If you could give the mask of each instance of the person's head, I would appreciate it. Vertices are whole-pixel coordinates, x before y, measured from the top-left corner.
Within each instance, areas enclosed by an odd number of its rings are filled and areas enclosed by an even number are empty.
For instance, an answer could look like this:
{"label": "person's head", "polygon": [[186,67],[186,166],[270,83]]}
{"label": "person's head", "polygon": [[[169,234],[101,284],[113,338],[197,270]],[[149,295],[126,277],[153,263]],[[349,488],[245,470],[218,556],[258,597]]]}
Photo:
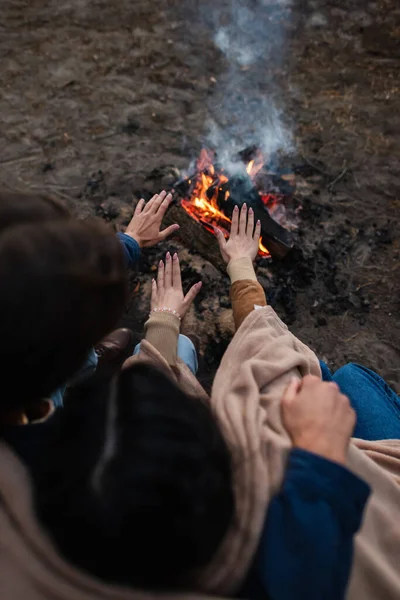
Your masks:
{"label": "person's head", "polygon": [[49,394],[74,374],[84,361],[90,348],[115,326],[123,311],[126,298],[126,272],[122,250],[119,242],[103,223],[78,222],[71,219],[51,219],[47,222],[28,223],[11,226],[0,233],[0,372],[3,388],[0,401],[0,412],[22,408]]}
{"label": "person's head", "polygon": [[[81,568],[105,581],[153,589],[179,588],[185,586],[186,578],[191,572],[208,564],[222,541],[234,514],[234,503],[230,454],[221,432],[209,408],[199,399],[188,396],[167,377],[148,366],[136,365],[122,372],[119,377],[107,383],[93,383],[93,390],[75,391],[83,395],[65,408],[55,431],[55,443],[41,463],[42,474],[37,479],[37,510],[40,518],[51,534],[62,554]],[[77,418],[81,425],[76,428]]]}
{"label": "person's head", "polygon": [[51,221],[62,220],[70,218],[70,214],[67,208],[57,199],[41,194],[0,191],[0,235],[9,228],[30,223],[41,223]]}

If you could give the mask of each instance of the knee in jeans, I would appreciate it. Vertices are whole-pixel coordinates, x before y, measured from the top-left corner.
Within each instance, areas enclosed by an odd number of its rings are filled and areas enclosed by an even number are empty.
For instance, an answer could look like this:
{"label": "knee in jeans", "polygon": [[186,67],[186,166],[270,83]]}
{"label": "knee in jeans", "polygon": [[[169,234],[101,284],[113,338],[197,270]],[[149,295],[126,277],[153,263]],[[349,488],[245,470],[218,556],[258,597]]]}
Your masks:
{"label": "knee in jeans", "polygon": [[186,336],[180,333],[178,343],[184,348],[189,350],[189,349],[195,352],[196,352],[195,346],[194,345],[191,339]]}
{"label": "knee in jeans", "polygon": [[348,363],[336,371],[333,378],[336,383],[338,384],[342,392],[348,394],[350,389],[351,391],[354,386],[360,384],[366,380],[364,379],[368,376],[362,366],[355,363]]}
{"label": "knee in jeans", "polygon": [[347,364],[340,368],[335,372],[335,379],[337,375],[348,377],[346,376],[351,376],[360,371],[360,366],[355,363],[347,363]]}

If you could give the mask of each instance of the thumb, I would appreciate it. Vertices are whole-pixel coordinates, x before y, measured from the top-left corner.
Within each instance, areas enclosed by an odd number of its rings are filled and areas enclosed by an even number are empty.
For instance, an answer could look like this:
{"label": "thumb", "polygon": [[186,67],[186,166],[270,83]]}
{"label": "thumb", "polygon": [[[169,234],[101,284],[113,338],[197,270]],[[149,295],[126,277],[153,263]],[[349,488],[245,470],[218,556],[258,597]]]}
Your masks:
{"label": "thumb", "polygon": [[221,252],[223,252],[226,245],[226,240],[224,235],[220,229],[216,227],[214,227],[214,232],[217,238],[218,242]]}
{"label": "thumb", "polygon": [[172,234],[180,229],[180,227],[178,224],[174,224],[170,226],[159,232],[158,241],[163,241]]}
{"label": "thumb", "polygon": [[282,403],[286,404],[290,403],[295,400],[296,397],[301,387],[302,381],[300,380],[302,379],[292,378],[285,391],[282,398]]}
{"label": "thumb", "polygon": [[200,281],[192,286],[184,298],[184,312],[186,313],[189,308],[197,295],[200,291],[202,287],[202,282]]}

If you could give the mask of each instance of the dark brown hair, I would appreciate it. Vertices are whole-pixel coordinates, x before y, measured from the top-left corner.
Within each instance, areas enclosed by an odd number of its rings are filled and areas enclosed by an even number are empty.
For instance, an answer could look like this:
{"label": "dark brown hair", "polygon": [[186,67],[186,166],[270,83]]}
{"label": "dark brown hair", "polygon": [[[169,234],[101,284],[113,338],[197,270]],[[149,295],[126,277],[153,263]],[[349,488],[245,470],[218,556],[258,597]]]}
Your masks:
{"label": "dark brown hair", "polygon": [[90,348],[115,327],[123,311],[127,292],[126,271],[121,244],[102,222],[81,222],[70,219],[17,225],[2,231],[0,241],[0,369],[3,390],[0,401],[0,410],[23,407],[49,394],[74,374],[84,361]]}
{"label": "dark brown hair", "polygon": [[107,582],[154,590],[187,587],[189,574],[207,565],[218,548],[234,515],[234,499],[230,453],[219,426],[210,409],[202,400],[187,395],[172,380],[148,365],[137,364],[121,372],[117,378],[85,382],[84,389],[73,389],[74,401],[53,417],[51,434],[45,441],[44,449],[33,471],[37,514],[63,555],[81,569]]}
{"label": "dark brown hair", "polygon": [[28,223],[41,223],[52,220],[67,219],[71,217],[67,208],[58,200],[52,197],[40,194],[9,192],[0,191],[0,234],[10,227]]}

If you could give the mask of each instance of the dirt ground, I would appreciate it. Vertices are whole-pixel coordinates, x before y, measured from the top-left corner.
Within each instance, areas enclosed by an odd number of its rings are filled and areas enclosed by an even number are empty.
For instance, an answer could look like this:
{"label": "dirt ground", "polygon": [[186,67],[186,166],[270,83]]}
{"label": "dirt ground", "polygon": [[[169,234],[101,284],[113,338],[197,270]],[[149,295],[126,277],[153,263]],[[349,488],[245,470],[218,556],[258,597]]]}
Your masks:
{"label": "dirt ground", "polygon": [[[189,0],[2,0],[0,30],[1,79],[0,100],[0,183],[11,188],[45,190],[69,201],[82,219],[97,213],[121,228],[130,217],[132,201],[173,183],[177,170],[186,169],[202,145],[205,123],[215,107],[216,89],[227,68],[223,54],[214,45],[209,22],[212,3]],[[271,76],[285,101],[285,119],[294,132],[297,163],[317,165],[307,173],[308,190],[302,196],[303,211],[297,238],[298,254],[293,262],[261,268],[268,297],[294,332],[334,369],[349,361],[357,361],[379,372],[400,392],[400,324],[399,320],[400,264],[400,8],[397,0],[366,2],[362,0],[276,0],[275,4],[291,5],[291,18],[283,24],[286,42],[278,69],[272,59],[251,75],[258,80]],[[175,239],[168,247],[178,248],[184,262],[186,284],[201,276],[205,285],[185,328],[193,335],[201,354],[201,377],[209,384],[232,332],[227,278]],[[124,322],[130,325],[139,339],[146,316],[152,267],[167,245],[145,254],[140,272],[132,277],[133,296]],[[214,5],[229,5],[228,0],[215,0]]]}

